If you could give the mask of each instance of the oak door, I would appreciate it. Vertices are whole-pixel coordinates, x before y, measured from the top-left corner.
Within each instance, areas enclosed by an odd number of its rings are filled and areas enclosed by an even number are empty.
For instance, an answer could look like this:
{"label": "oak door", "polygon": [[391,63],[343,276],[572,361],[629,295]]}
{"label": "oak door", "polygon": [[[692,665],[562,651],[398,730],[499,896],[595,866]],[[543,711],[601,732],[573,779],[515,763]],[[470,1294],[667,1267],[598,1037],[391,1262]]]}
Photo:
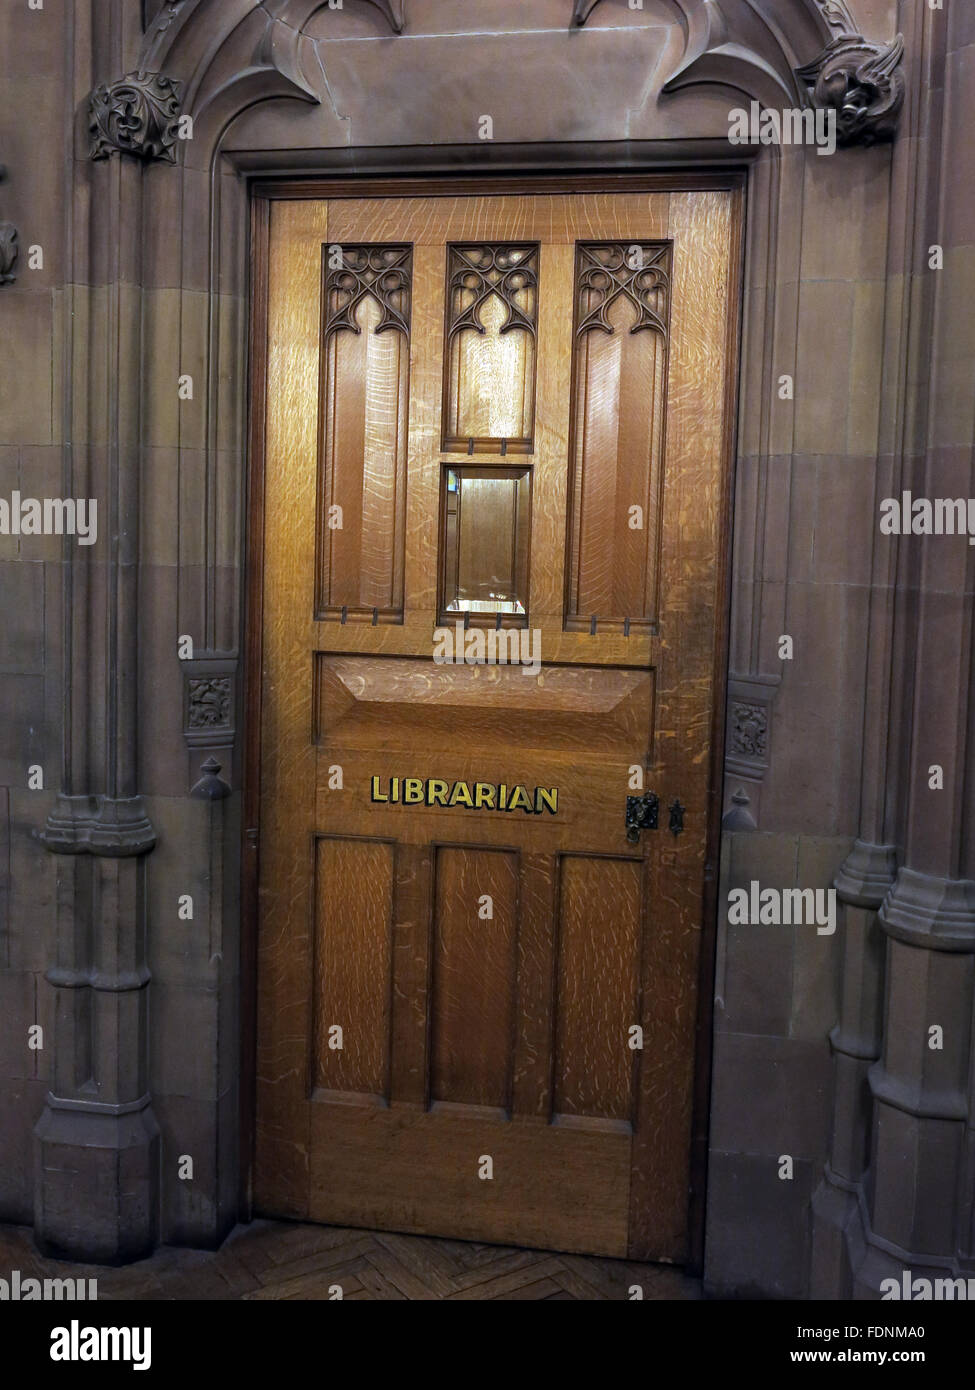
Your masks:
{"label": "oak door", "polygon": [[696,1024],[709,814],[731,342],[735,194],[711,191],[280,199],[270,203],[264,464],[255,1205],[260,1212],[317,1221],[643,1258],[686,1260]]}

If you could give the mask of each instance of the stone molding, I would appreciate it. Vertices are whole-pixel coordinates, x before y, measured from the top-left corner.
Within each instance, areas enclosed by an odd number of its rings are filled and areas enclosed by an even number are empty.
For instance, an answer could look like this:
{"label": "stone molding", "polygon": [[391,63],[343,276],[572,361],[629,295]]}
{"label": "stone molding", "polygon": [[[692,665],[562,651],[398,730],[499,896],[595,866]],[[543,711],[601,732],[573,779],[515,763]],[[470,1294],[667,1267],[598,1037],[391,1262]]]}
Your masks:
{"label": "stone molding", "polygon": [[125,858],[146,854],[156,844],[156,833],[149,819],[141,796],[118,798],[101,795],[72,795],[60,793],[42,834],[42,840],[49,851],[56,854],[90,854],[112,858]]}
{"label": "stone molding", "polygon": [[910,946],[948,952],[975,953],[975,880],[948,880],[902,867],[880,907],[879,917],[887,935]]}
{"label": "stone molding", "polygon": [[960,1090],[934,1089],[924,1081],[893,1075],[879,1059],[869,1069],[868,1082],[873,1098],[916,1118],[957,1121],[966,1119],[968,1112],[966,1097]]}
{"label": "stone molding", "polygon": [[857,840],[833,881],[840,901],[852,906],[877,911],[896,880],[898,852],[895,845],[879,845]]}

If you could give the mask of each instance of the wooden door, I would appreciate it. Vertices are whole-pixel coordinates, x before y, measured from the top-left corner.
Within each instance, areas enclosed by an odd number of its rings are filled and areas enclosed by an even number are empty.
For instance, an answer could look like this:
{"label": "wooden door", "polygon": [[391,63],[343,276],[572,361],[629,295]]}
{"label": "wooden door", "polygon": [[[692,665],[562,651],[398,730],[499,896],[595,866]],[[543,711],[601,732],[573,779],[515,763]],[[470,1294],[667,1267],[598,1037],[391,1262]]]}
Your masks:
{"label": "wooden door", "polygon": [[[736,193],[717,190],[305,198],[270,201],[266,301],[255,1208],[269,1215],[640,1258],[687,1260],[698,987],[713,790],[714,723],[733,346]],[[658,827],[627,830],[627,819],[652,819],[652,793],[659,799]]]}

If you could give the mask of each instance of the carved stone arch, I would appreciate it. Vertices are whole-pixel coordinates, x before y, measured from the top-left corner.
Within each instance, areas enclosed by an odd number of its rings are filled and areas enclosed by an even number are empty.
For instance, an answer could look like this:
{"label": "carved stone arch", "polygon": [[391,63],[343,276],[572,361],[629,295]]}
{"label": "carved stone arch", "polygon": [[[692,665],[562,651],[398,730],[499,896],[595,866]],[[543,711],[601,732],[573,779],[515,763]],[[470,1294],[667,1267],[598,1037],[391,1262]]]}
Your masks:
{"label": "carved stone arch", "polygon": [[[846,0],[669,0],[684,36],[681,55],[660,89],[667,96],[700,84],[726,87],[766,107],[825,106],[837,109],[841,143],[866,143],[893,137],[903,99],[902,42],[899,35],[886,45],[864,38]],[[146,33],[139,60],[139,72],[161,73],[182,83],[182,110],[217,131],[255,101],[286,95],[310,102],[320,100],[301,69],[302,36],[311,17],[328,4],[325,0],[174,0],[159,10]],[[348,0],[348,5],[375,15],[393,37],[405,28],[405,0]],[[574,0],[571,23],[582,28],[602,0]]]}
{"label": "carved stone arch", "polygon": [[[141,51],[141,66],[185,77],[192,98],[205,82],[216,55],[239,30],[253,36],[255,52],[267,38],[267,59],[286,75],[297,70],[297,48],[302,30],[314,13],[327,7],[328,0],[174,0],[158,14],[146,30]],[[378,13],[384,17],[392,34],[403,32],[402,0],[346,0],[351,8],[365,7],[366,13]]]}
{"label": "carved stone arch", "polygon": [[[316,103],[320,98],[303,73],[300,52],[304,30],[315,13],[327,7],[328,0],[175,0],[163,6],[147,28],[138,63],[139,71],[160,72],[183,83],[181,111],[192,116],[215,145],[231,121],[256,102],[281,96]],[[345,0],[350,9],[361,9],[386,25],[391,36],[403,32],[403,0]]]}
{"label": "carved stone arch", "polygon": [[679,11],[685,38],[682,56],[664,84],[663,91],[668,94],[702,83],[731,87],[767,106],[799,103],[802,97],[794,74],[797,63],[821,51],[825,34],[818,32],[806,0],[790,0],[775,11],[756,0],[672,0]]}
{"label": "carved stone arch", "polygon": [[[198,123],[219,133],[233,117],[258,100],[289,95],[308,102],[319,99],[302,74],[299,53],[300,31],[276,18],[259,0],[184,0],[178,7],[168,6],[145,35],[139,67],[164,73],[183,82],[182,109]],[[311,10],[320,7],[311,0],[304,8]]]}

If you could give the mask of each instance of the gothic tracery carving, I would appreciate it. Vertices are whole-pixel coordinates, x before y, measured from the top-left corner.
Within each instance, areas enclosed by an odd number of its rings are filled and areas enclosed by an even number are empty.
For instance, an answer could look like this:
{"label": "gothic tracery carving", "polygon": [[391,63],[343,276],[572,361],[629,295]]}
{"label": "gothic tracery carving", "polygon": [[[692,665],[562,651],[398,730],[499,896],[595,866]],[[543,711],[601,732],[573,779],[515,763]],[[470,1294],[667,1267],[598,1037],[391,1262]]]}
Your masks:
{"label": "gothic tracery carving", "polygon": [[358,306],[367,295],[376,301],[382,311],[382,317],[375,329],[376,333],[396,328],[408,337],[410,329],[410,301],[412,278],[412,245],[358,244],[341,246],[341,265],[332,265],[332,247],[325,247],[325,337],[340,329],[347,329],[357,334],[362,332],[355,318]]}
{"label": "gothic tracery carving", "polygon": [[611,334],[614,330],[608,316],[609,307],[623,295],[636,310],[636,321],[630,328],[631,334],[648,328],[667,336],[667,301],[670,283],[669,266],[670,243],[615,242],[611,243],[580,243],[578,247],[577,288],[578,317],[577,334],[581,335],[596,328]]}
{"label": "gothic tracery carving", "polygon": [[537,309],[534,292],[526,309],[517,302],[524,291],[536,291],[537,284],[538,247],[535,243],[521,244],[497,244],[455,245],[450,247],[448,294],[448,340],[465,327],[482,334],[486,331],[480,316],[483,305],[493,294],[500,300],[506,310],[506,317],[498,332],[503,334],[517,328],[535,337]]}

